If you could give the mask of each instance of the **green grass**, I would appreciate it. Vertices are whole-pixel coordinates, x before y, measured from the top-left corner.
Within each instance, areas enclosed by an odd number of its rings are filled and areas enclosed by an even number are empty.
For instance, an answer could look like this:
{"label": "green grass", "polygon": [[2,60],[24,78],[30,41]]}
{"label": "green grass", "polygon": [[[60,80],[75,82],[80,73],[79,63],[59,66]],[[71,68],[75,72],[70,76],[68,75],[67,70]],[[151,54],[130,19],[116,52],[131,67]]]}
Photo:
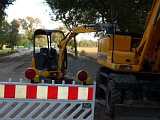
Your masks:
{"label": "green grass", "polygon": [[13,51],[9,48],[5,48],[7,49],[0,50],[0,58],[2,56],[6,56],[12,54],[16,52],[14,49]]}

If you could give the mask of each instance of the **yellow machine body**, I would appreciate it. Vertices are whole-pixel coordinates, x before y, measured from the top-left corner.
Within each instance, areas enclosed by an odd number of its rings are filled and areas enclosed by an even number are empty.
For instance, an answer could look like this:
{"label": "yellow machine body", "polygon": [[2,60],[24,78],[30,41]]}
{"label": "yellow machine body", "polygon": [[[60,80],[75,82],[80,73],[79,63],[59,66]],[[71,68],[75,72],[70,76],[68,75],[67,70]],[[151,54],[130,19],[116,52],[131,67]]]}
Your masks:
{"label": "yellow machine body", "polygon": [[139,69],[137,63],[138,65],[138,60],[134,48],[131,47],[132,39],[132,37],[127,35],[115,35],[113,39],[113,36],[108,36],[104,38],[98,40],[98,54],[97,59],[98,63],[102,64],[102,65],[114,70],[122,70],[126,71],[130,70],[131,66],[133,71],[138,71]]}
{"label": "yellow machine body", "polygon": [[[56,49],[52,45],[55,39],[57,39],[58,39],[58,37],[56,38],[56,35],[59,34],[59,40],[60,42],[65,37],[63,32],[58,30],[52,30],[38,29],[34,32],[33,41],[33,52],[31,68],[32,69],[34,70],[36,74],[34,78],[30,80],[32,80],[32,82],[40,83],[42,79],[43,80],[50,79],[50,83],[51,81],[51,79],[55,79],[57,78],[58,68],[58,56],[59,56]],[[63,71],[62,68],[60,72],[64,72],[65,68],[63,66]],[[63,61],[62,63],[63,65],[65,61]],[[41,39],[44,37],[46,39]],[[54,65],[54,69],[53,67]]]}
{"label": "yellow machine body", "polygon": [[147,63],[148,67],[149,65],[150,72],[156,72],[160,73],[160,46],[160,19],[160,0],[154,0],[153,3],[150,14],[148,17],[148,19],[146,27],[144,34],[140,37],[136,37],[133,35],[127,34],[129,35],[120,34],[114,33],[116,34],[109,35],[106,37],[102,38],[98,40],[98,55],[97,60],[101,65],[105,67],[116,71],[120,71],[125,72],[123,71],[137,72],[141,72],[145,71],[145,64]]}

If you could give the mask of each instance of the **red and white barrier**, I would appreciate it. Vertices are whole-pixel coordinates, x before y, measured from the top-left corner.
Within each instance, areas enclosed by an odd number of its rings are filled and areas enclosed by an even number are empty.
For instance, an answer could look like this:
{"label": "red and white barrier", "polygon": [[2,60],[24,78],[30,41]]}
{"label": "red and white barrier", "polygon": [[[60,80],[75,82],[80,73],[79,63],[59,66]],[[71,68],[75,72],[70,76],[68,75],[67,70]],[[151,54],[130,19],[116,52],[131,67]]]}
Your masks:
{"label": "red and white barrier", "polygon": [[69,86],[51,85],[46,86],[34,84],[12,84],[6,83],[8,84],[0,84],[0,98],[5,99],[38,99],[55,100],[85,100],[92,101],[94,96],[94,87],[92,86],[85,87],[81,86],[72,86],[74,85]]}

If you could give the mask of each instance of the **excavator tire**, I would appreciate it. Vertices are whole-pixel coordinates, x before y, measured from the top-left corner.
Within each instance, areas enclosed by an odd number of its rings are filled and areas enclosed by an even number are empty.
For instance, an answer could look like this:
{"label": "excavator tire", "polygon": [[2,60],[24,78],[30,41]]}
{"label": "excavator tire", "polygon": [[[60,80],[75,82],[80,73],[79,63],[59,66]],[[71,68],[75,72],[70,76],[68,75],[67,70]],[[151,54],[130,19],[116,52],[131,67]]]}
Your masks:
{"label": "excavator tire", "polygon": [[105,98],[106,102],[105,109],[106,107],[106,112],[110,113],[112,116],[113,116],[115,104],[117,104],[121,103],[121,93],[117,90],[113,81],[114,80],[110,80],[109,79],[108,84],[106,87]]}
{"label": "excavator tire", "polygon": [[121,102],[121,94],[119,90],[117,89],[113,79],[112,78],[106,70],[105,72],[102,68],[97,75],[96,81],[97,83],[96,93],[96,97],[100,104],[103,104],[105,108],[106,113],[112,116],[113,116],[114,106],[116,104],[122,103]]}
{"label": "excavator tire", "polygon": [[159,119],[159,113],[160,107],[159,107],[160,89],[159,90],[160,83],[159,74],[139,73],[140,74],[126,73],[122,73],[114,71],[109,70],[106,68],[101,68],[98,73],[97,76],[97,87],[96,94],[97,100],[100,100],[99,104],[100,103],[104,103],[105,110],[108,115],[114,120],[143,120],[141,119],[148,120]]}

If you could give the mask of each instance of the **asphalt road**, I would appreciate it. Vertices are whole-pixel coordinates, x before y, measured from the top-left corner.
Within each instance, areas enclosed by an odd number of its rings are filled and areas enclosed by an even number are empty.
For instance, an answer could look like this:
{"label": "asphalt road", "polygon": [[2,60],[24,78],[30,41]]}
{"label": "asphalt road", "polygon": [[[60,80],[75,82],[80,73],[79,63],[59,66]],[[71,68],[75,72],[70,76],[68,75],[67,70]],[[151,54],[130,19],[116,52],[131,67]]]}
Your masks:
{"label": "asphalt road", "polygon": [[[13,56],[4,57],[0,58],[0,81],[8,81],[9,78],[12,78],[12,81],[18,81],[20,78],[25,79],[24,75],[24,71],[25,71],[27,67],[31,66],[31,52],[23,55],[17,56],[11,55]],[[76,73],[80,70],[82,69],[86,70],[89,74],[90,78],[95,80],[96,76],[96,73],[99,67],[99,65],[93,60],[89,58],[83,57],[78,57],[76,58],[72,56],[69,56],[68,59],[68,72],[67,70],[69,76],[75,77]]]}
{"label": "asphalt road", "polygon": [[12,81],[17,82],[20,80],[18,79],[25,79],[24,74],[25,69],[31,65],[31,53],[26,53],[19,56],[15,55],[13,55],[9,56],[0,58],[0,81],[4,81],[5,82],[9,80],[11,77]]}
{"label": "asphalt road", "polygon": [[[21,53],[17,53],[10,56],[0,58],[0,81],[7,82],[11,77],[13,82],[18,82],[19,80],[20,79],[24,79],[22,80],[26,81],[24,75],[25,70],[30,66],[31,66],[31,56],[32,58],[31,52],[23,52]],[[90,75],[91,78],[95,80],[96,78],[96,72],[97,72],[100,65],[97,64],[96,61],[90,58],[86,57],[77,57],[77,58],[70,55],[69,54],[68,61],[68,75],[75,77],[76,73],[80,70],[83,69],[87,70]],[[97,103],[96,102],[95,109],[95,120],[111,120],[111,118],[105,113],[105,109],[104,106]],[[127,114],[133,113],[130,109],[128,110],[129,109],[121,109],[123,110],[119,110],[118,115],[121,113],[122,114],[126,114],[126,110],[127,112],[130,110],[132,112],[130,112]],[[151,109],[147,115],[149,115],[151,110],[153,109]],[[156,114],[160,112],[155,112]],[[127,119],[125,120],[129,120],[131,119]],[[154,108],[153,111],[155,111]],[[145,113],[144,113],[145,115],[147,114]],[[149,120],[148,117],[147,120]],[[139,113],[138,114],[139,116]]]}
{"label": "asphalt road", "polygon": [[[21,79],[23,79],[25,81],[28,81],[26,80],[25,80],[24,73],[27,67],[31,66],[31,59],[32,55],[31,52],[27,52],[27,53],[24,52],[23,54],[21,53],[5,57],[1,57],[0,60],[0,81],[3,82],[7,82],[11,77],[12,81],[13,82],[17,82]],[[95,80],[97,71],[100,66],[96,63],[96,61],[86,57],[78,57],[76,58],[72,56],[69,56],[68,59],[68,75],[75,77],[76,73],[80,70],[83,69],[87,70],[90,75],[91,78]],[[98,104],[96,104],[95,115],[95,120],[109,120],[109,119],[105,113],[104,107]]]}

